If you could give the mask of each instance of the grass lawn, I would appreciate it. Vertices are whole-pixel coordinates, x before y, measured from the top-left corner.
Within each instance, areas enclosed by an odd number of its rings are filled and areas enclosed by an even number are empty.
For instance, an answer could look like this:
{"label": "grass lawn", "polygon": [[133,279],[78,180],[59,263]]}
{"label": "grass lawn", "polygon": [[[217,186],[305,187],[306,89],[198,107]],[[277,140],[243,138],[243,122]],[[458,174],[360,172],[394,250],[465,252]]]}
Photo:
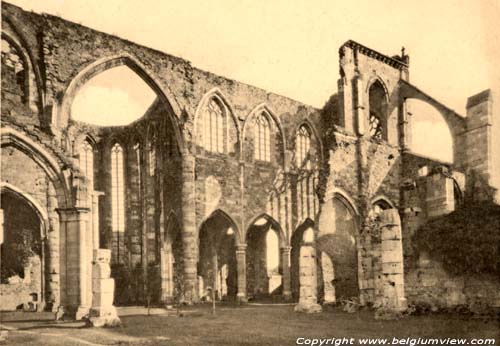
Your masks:
{"label": "grass lawn", "polygon": [[49,326],[45,323],[38,326],[29,321],[31,327],[23,329],[23,322],[18,322],[14,325],[20,330],[10,332],[6,344],[47,345],[182,345],[204,346],[245,345],[264,346],[295,345],[298,337],[315,338],[353,338],[357,340],[361,338],[389,338],[388,345],[395,337],[400,339],[405,338],[491,338],[496,340],[496,345],[500,345],[500,338],[498,321],[486,321],[472,319],[468,316],[441,314],[408,317],[394,321],[378,321],[373,318],[373,312],[367,311],[352,314],[348,314],[338,309],[332,309],[319,314],[306,315],[293,313],[293,306],[246,306],[240,307],[218,306],[216,315],[212,316],[209,305],[189,307],[183,315],[126,316],[122,317],[122,326],[114,329],[77,327],[71,324]]}
{"label": "grass lawn", "polygon": [[348,314],[338,309],[334,309],[318,314],[307,315],[294,313],[293,306],[250,306],[241,308],[220,307],[214,317],[208,308],[201,309],[200,313],[191,315],[187,313],[184,317],[164,316],[132,316],[122,318],[123,326],[115,331],[132,336],[160,336],[170,338],[168,345],[279,345],[295,345],[298,337],[323,338],[382,338],[416,338],[420,337],[485,338],[495,338],[498,346],[499,330],[498,322],[474,320],[464,316],[439,314],[430,316],[407,317],[396,321],[378,321],[373,318],[373,312],[365,311],[358,313]]}

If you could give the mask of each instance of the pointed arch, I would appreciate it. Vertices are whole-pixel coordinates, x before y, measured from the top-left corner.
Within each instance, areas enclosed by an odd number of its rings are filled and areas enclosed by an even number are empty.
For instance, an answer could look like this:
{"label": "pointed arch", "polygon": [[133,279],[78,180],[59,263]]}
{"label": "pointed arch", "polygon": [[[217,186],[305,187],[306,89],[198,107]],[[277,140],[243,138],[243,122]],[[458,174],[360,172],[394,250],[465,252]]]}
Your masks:
{"label": "pointed arch", "polygon": [[317,146],[318,152],[318,159],[322,161],[323,155],[323,144],[321,140],[320,141],[320,136],[316,128],[312,122],[308,119],[304,119],[296,125],[293,132],[293,137],[291,141],[296,147],[296,135],[300,129],[302,127],[306,127],[306,128],[309,132],[311,134],[311,138],[313,138]]}
{"label": "pointed arch", "polygon": [[45,209],[40,205],[38,201],[37,201],[27,193],[23,191],[19,188],[13,185],[6,182],[0,182],[0,193],[8,192],[25,201],[35,212],[38,216],[41,221],[42,225],[42,229],[41,231],[45,234],[41,234],[41,238],[47,235],[44,233],[48,230],[49,220],[48,215]]}
{"label": "pointed arch", "polygon": [[225,220],[226,220],[233,230],[235,234],[235,244],[242,244],[241,240],[242,240],[240,229],[238,225],[230,215],[225,211],[224,210],[219,208],[219,209],[214,210],[209,216],[205,217],[198,228],[198,230],[201,230],[206,222],[211,219],[219,216]]}
{"label": "pointed arch", "polygon": [[[40,108],[40,114],[43,114],[43,109],[45,109],[44,96],[45,90],[43,86],[41,71],[36,63],[35,56],[27,43],[27,41],[21,31],[17,29],[9,15],[2,16],[2,19],[6,24],[2,30],[2,38],[5,38],[19,50],[22,54],[22,58],[26,61],[29,71],[33,73],[36,86],[30,84],[28,88],[28,95],[29,101],[27,102],[34,101]],[[30,94],[32,89],[36,89],[37,100],[31,100]],[[7,33],[7,29],[11,30],[13,35]],[[16,38],[13,38],[15,34]]]}
{"label": "pointed arch", "polygon": [[359,224],[359,219],[360,215],[355,203],[353,199],[348,196],[345,192],[339,190],[334,194],[334,199],[336,199],[342,203],[351,213],[353,215],[353,219],[355,223],[356,228],[358,228]]}
{"label": "pointed arch", "polygon": [[389,208],[396,208],[394,204],[391,200],[391,199],[384,195],[377,195],[371,200],[371,204],[374,205],[378,203],[382,204],[388,207]]}
{"label": "pointed arch", "polygon": [[266,213],[262,213],[252,219],[251,220],[248,224],[248,226],[245,233],[245,239],[247,238],[249,229],[260,219],[265,219],[272,229],[277,233],[279,241],[279,244],[280,248],[287,246],[288,242],[288,238],[285,233],[281,226],[273,217]]}
{"label": "pointed arch", "polygon": [[[242,131],[242,139],[245,136],[248,129],[249,124],[252,120],[263,112],[265,112],[269,116],[269,120],[274,123],[283,141],[283,144],[285,144],[285,138],[283,129],[281,123],[273,110],[265,103],[261,103],[254,108],[247,117],[244,123]],[[285,148],[283,146],[283,151]]]}
{"label": "pointed arch", "polygon": [[384,91],[385,99],[385,100],[388,104],[389,100],[389,90],[386,84],[383,80],[382,77],[377,74],[373,74],[367,82],[365,92],[367,96],[369,92],[369,91],[372,87],[374,84],[378,83]]}
{"label": "pointed arch", "polygon": [[0,130],[1,136],[1,146],[12,146],[29,156],[42,168],[54,185],[57,192],[57,197],[60,208],[69,207],[72,205],[71,193],[65,177],[57,159],[45,149],[41,146],[22,133],[11,128],[3,128]]}
{"label": "pointed arch", "polygon": [[90,187],[93,191],[94,187],[94,179],[95,155],[96,148],[95,141],[88,136],[84,136],[86,137],[79,143],[78,150],[79,165],[80,171],[84,173],[87,179],[90,184]]}
{"label": "pointed arch", "polygon": [[201,145],[203,144],[203,132],[202,117],[204,116],[204,112],[210,100],[214,99],[221,107],[225,117],[226,117],[226,124],[227,124],[225,133],[226,137],[226,145],[230,145],[229,141],[231,125],[235,128],[236,146],[238,150],[237,154],[240,155],[240,128],[231,104],[219,88],[216,87],[205,93],[198,104],[194,118],[194,130],[196,142]]}
{"label": "pointed arch", "polygon": [[78,71],[71,81],[63,94],[57,114],[55,126],[61,128],[66,127],[71,114],[71,106],[79,90],[92,78],[101,73],[114,67],[125,66],[129,68],[139,76],[156,94],[169,111],[167,112],[169,119],[173,125],[176,138],[182,153],[184,152],[185,146],[181,131],[178,125],[178,121],[181,117],[182,111],[173,94],[167,87],[162,87],[160,83],[152,76],[146,72],[147,70],[137,59],[130,55],[116,55],[102,58],[89,64]]}
{"label": "pointed arch", "polygon": [[375,76],[368,85],[367,93],[368,99],[368,105],[369,109],[368,114],[368,129],[370,137],[375,139],[388,140],[389,134],[388,136],[389,128],[388,130],[389,120],[388,108],[389,100],[387,88],[381,79]]}
{"label": "pointed arch", "polygon": [[[264,103],[261,103],[254,108],[247,117],[244,123],[241,137],[243,142],[249,135],[248,131],[251,131],[251,124],[255,121],[258,116],[261,116],[261,114],[265,114],[270,123],[271,127],[271,136],[270,140],[271,146],[271,163],[273,160],[273,155],[280,158],[279,166],[284,166],[285,155],[286,149],[286,139],[284,131],[282,126],[278,118],[273,110]],[[279,153],[276,153],[276,148],[278,148],[276,144],[276,140],[281,140],[281,145],[279,147]],[[276,139],[276,133],[280,137]],[[242,152],[244,149],[242,144],[242,146]]]}

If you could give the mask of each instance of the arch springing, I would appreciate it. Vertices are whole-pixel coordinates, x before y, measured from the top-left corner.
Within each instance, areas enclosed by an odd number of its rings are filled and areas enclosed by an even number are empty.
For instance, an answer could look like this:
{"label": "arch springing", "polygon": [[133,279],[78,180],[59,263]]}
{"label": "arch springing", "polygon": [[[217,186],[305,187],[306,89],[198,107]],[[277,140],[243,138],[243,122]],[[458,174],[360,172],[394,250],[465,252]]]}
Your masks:
{"label": "arch springing", "polygon": [[268,118],[263,111],[256,119],[255,133],[254,154],[256,160],[267,161],[271,161],[271,154],[270,131],[270,123]]}
{"label": "arch springing", "polygon": [[204,139],[203,143],[206,150],[213,152],[222,153],[224,152],[224,144],[225,138],[224,134],[225,120],[225,113],[220,102],[216,100],[213,96],[208,102],[205,108],[204,113]]}

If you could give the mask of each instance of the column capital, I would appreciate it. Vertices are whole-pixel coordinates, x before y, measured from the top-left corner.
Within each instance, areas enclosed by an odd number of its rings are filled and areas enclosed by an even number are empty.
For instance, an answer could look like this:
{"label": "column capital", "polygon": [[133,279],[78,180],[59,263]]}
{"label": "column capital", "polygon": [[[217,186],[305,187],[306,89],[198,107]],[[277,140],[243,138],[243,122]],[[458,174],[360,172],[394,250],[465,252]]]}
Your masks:
{"label": "column capital", "polygon": [[236,252],[239,253],[237,252],[242,252],[242,253],[246,252],[247,246],[247,244],[237,244],[236,247]]}
{"label": "column capital", "polygon": [[83,214],[86,214],[90,212],[90,208],[82,207],[73,207],[69,208],[57,208],[56,211],[59,215],[61,217],[61,221],[66,221],[70,220],[76,216]]}
{"label": "column capital", "polygon": [[292,248],[291,246],[282,246],[280,249],[282,253],[288,253],[286,252],[290,253]]}

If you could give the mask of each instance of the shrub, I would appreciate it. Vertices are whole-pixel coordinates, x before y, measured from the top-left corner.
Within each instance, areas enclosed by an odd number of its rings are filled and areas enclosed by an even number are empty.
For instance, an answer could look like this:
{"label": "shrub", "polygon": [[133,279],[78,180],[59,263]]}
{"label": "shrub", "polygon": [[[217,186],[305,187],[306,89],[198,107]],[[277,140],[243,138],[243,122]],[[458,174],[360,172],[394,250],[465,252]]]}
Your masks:
{"label": "shrub", "polygon": [[445,270],[452,274],[457,275],[479,273],[500,274],[500,206],[489,202],[477,203],[466,205],[451,213],[431,220],[422,226],[413,236],[412,241],[416,256],[421,251],[426,251],[432,258],[441,262]]}

